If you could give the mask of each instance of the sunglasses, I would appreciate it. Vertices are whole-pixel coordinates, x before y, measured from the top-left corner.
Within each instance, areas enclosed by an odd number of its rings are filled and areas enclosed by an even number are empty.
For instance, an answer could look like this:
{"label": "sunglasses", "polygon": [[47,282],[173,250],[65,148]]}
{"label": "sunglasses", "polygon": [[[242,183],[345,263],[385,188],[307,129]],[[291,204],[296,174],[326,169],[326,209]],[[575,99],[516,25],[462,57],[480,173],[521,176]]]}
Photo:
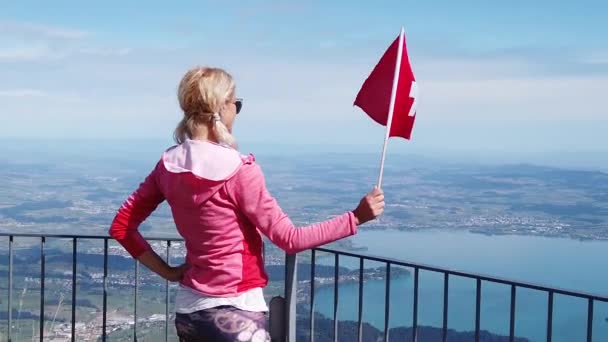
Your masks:
{"label": "sunglasses", "polygon": [[241,98],[237,98],[234,103],[236,107],[236,114],[239,114],[240,110],[241,111],[243,104],[243,99]]}

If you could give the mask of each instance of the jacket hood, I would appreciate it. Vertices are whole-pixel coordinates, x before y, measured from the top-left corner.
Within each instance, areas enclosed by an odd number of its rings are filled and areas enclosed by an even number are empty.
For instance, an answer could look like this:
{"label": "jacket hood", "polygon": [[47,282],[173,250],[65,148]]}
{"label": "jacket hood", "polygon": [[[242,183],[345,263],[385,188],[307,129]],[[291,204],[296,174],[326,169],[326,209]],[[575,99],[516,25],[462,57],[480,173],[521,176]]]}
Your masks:
{"label": "jacket hood", "polygon": [[195,198],[195,203],[202,203],[212,197],[224,184],[228,180],[235,175],[243,164],[253,160],[253,156],[247,157],[241,156],[239,152],[232,148],[205,141],[187,140],[181,144],[174,146],[165,151],[162,156],[162,163],[167,172],[180,175],[171,179],[170,184],[166,184],[167,188],[171,189],[168,200],[183,207],[187,207],[196,204],[192,203],[192,198]]}
{"label": "jacket hood", "polygon": [[183,143],[172,147],[162,154],[162,160],[167,171],[174,173],[190,173],[200,178],[212,181],[223,181],[228,179],[235,174],[243,163],[243,160],[239,152],[231,148],[205,141],[187,140]]}

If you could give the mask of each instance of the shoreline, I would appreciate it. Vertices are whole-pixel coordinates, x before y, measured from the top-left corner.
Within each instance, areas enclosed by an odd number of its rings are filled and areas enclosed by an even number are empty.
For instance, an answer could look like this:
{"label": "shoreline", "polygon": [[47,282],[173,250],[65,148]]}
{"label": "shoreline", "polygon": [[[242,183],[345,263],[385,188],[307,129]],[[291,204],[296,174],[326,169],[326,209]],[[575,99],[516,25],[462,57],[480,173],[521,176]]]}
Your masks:
{"label": "shoreline", "polygon": [[[565,233],[561,234],[544,234],[540,232],[536,234],[527,233],[523,231],[505,231],[499,230],[493,231],[489,231],[483,228],[454,227],[446,228],[429,227],[427,228],[406,228],[386,227],[371,226],[366,227],[366,231],[388,231],[411,232],[429,232],[433,231],[442,232],[463,232],[488,236],[513,236],[536,237],[559,239],[566,239],[584,242],[608,242],[608,236],[604,237],[578,237],[574,234],[569,234]],[[365,248],[354,243],[355,248]]]}

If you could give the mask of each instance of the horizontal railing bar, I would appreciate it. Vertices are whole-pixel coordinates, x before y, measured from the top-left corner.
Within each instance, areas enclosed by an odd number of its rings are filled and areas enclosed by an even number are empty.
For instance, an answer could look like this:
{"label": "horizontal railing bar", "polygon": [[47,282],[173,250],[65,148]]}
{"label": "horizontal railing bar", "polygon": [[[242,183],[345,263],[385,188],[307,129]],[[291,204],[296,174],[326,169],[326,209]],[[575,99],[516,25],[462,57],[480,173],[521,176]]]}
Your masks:
{"label": "horizontal railing bar", "polygon": [[[86,235],[64,234],[52,234],[30,233],[6,233],[0,232],[0,237],[6,237],[10,236],[19,237],[43,237],[50,238],[71,239],[75,238],[80,239],[106,239],[110,237],[106,235]],[[183,239],[179,237],[148,237],[144,236],[145,239],[151,241],[183,241]]]}

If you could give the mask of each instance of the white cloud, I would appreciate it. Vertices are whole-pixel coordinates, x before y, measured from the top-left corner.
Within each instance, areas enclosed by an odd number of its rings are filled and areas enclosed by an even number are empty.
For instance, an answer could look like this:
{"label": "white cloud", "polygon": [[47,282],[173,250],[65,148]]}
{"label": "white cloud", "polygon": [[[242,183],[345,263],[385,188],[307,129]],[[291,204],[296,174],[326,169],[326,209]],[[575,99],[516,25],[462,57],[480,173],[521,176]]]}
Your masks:
{"label": "white cloud", "polygon": [[47,97],[48,95],[46,92],[38,90],[28,89],[16,89],[14,90],[0,90],[0,97],[15,97],[19,98],[24,97]]}
{"label": "white cloud", "polygon": [[0,98],[5,98],[5,101],[10,101],[11,99],[19,102],[24,100],[39,101],[47,101],[59,103],[74,103],[83,101],[81,97],[75,94],[68,94],[64,93],[50,92],[45,90],[35,89],[10,89],[8,90],[0,90]]}
{"label": "white cloud", "polygon": [[67,45],[59,46],[55,44],[50,44],[42,42],[34,42],[28,44],[16,45],[4,48],[0,47],[0,62],[12,63],[29,62],[48,62],[60,60],[72,57],[95,57],[99,58],[116,57],[122,57],[131,53],[133,49],[127,48],[116,48],[86,45],[82,44],[78,45]]}
{"label": "white cloud", "polygon": [[66,57],[68,52],[50,48],[47,43],[37,42],[26,44],[18,44],[7,47],[0,47],[0,62],[7,62],[11,63],[20,62],[31,62],[43,60],[52,60]]}
{"label": "white cloud", "polygon": [[44,38],[49,39],[72,40],[82,39],[87,37],[91,34],[82,30],[53,26],[42,25],[26,22],[0,21],[0,35],[7,35],[31,38]]}
{"label": "white cloud", "polygon": [[91,57],[121,57],[130,53],[132,49],[121,47],[111,47],[100,45],[89,32],[69,28],[41,25],[24,22],[12,22],[0,21],[0,63],[41,62],[55,61],[71,57],[84,56]]}
{"label": "white cloud", "polygon": [[125,56],[132,52],[132,49],[128,48],[121,48],[99,47],[87,47],[74,50],[73,51],[76,55],[76,53],[84,55],[90,55],[100,57],[118,57]]}
{"label": "white cloud", "polygon": [[605,95],[603,89],[608,89],[608,78],[595,78],[561,77],[559,78],[522,79],[459,81],[420,81],[421,95],[419,108],[420,115],[428,113],[432,120],[449,121],[476,120],[502,122],[507,121],[550,120],[594,119],[608,119],[608,115],[603,104]]}

